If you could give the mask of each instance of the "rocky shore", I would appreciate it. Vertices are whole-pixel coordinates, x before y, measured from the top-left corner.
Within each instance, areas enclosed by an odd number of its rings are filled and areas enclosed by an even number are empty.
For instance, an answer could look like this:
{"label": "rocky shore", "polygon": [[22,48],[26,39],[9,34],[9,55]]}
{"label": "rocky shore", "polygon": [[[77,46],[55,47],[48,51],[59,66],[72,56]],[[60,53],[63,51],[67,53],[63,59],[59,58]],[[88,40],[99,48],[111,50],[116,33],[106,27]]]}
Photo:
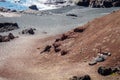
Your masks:
{"label": "rocky shore", "polygon": [[95,8],[103,8],[116,7],[120,7],[120,1],[118,0],[78,0],[77,3],[77,5],[82,6],[90,7]]}
{"label": "rocky shore", "polygon": [[[119,28],[120,22],[120,10],[116,11],[116,8],[104,9],[83,8],[79,7],[71,9],[71,7],[69,8],[61,9],[41,12],[32,10],[19,12],[14,12],[8,11],[6,12],[2,9],[3,16],[0,19],[0,80],[120,80],[120,56],[119,54],[120,50],[120,26]],[[11,15],[12,13],[13,17],[6,17]],[[7,12],[9,15],[3,15]],[[15,14],[21,15],[17,17]],[[81,24],[83,26],[76,27]]]}

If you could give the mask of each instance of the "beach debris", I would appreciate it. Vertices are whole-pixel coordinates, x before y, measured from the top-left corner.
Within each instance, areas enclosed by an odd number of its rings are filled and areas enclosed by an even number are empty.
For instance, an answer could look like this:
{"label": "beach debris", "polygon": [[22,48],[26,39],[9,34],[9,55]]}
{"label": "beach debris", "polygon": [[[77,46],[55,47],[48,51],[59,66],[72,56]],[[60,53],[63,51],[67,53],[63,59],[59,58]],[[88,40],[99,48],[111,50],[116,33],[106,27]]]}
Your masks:
{"label": "beach debris", "polygon": [[109,52],[99,52],[97,56],[98,57],[93,58],[93,60],[89,62],[89,65],[94,65],[98,63],[96,62],[102,62],[106,60],[108,56],[111,56],[111,53]]}
{"label": "beach debris", "polygon": [[15,38],[15,37],[12,33],[8,33],[10,34],[4,36],[0,35],[0,42],[7,42]]}
{"label": "beach debris", "polygon": [[34,31],[37,29],[33,28],[29,28],[29,29],[22,30],[22,34],[31,34],[32,35],[36,33]]}
{"label": "beach debris", "polygon": [[41,53],[46,52],[50,52],[50,50],[52,46],[51,45],[47,45]]}
{"label": "beach debris", "polygon": [[17,29],[19,28],[17,23],[12,23],[7,22],[3,23],[0,23],[0,32],[6,32]]}
{"label": "beach debris", "polygon": [[39,10],[36,5],[33,5],[29,6],[29,9],[35,10]]}
{"label": "beach debris", "polygon": [[71,14],[66,14],[66,16],[78,17],[76,14],[70,13]]}
{"label": "beach debris", "polygon": [[63,56],[69,53],[67,52],[69,51],[64,50],[61,51],[61,56]]}
{"label": "beach debris", "polygon": [[68,80],[91,80],[91,77],[89,75],[85,75],[83,76],[74,76]]}
{"label": "beach debris", "polygon": [[81,27],[77,28],[76,29],[75,27],[74,32],[79,32],[80,33],[85,32],[83,31],[87,28]]}

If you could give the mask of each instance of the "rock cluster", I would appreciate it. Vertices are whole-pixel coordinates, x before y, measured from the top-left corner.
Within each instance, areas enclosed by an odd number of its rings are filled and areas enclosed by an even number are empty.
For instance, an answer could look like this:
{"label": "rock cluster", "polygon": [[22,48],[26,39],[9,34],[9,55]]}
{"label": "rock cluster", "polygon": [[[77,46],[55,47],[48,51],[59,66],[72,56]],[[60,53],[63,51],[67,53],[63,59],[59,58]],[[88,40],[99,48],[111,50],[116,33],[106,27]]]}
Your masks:
{"label": "rock cluster", "polygon": [[0,23],[0,32],[7,32],[13,30],[20,28],[19,27],[17,23],[11,23],[5,22],[7,23]]}
{"label": "rock cluster", "polygon": [[10,33],[6,36],[4,36],[0,35],[0,42],[7,42],[15,38],[15,36],[11,33]]}
{"label": "rock cluster", "polygon": [[82,76],[78,77],[80,76],[74,76],[68,80],[91,80],[90,76],[89,75],[86,75]]}
{"label": "rock cluster", "polygon": [[56,53],[60,52],[61,56],[63,56],[69,53],[69,51],[61,48],[62,44],[61,45],[60,41],[63,41],[69,38],[69,36],[65,34],[64,33],[61,37],[56,39],[52,45],[47,45],[44,49],[44,50],[39,53],[48,52],[50,52],[51,48],[52,50],[52,47],[55,52]]}
{"label": "rock cluster", "polygon": [[18,12],[15,10],[8,9],[6,8],[0,7],[0,12]]}
{"label": "rock cluster", "polygon": [[22,34],[31,34],[31,35],[35,34],[35,30],[37,29],[33,28],[27,28],[29,29],[22,30]]}

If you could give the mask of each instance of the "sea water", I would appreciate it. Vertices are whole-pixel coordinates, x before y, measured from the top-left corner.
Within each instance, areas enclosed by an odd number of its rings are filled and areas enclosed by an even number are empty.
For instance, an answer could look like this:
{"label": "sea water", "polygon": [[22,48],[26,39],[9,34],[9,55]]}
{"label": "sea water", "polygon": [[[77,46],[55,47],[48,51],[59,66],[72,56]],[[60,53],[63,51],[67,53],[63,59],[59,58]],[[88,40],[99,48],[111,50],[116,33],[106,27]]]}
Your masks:
{"label": "sea water", "polygon": [[[56,3],[55,0],[51,1],[53,0],[6,0],[6,2],[0,2],[0,7],[3,7],[11,9],[20,10],[24,10],[29,9],[27,8],[31,5],[36,5],[37,6],[39,10],[44,10],[55,9],[60,8],[64,6],[67,6],[68,5],[67,1],[65,4],[54,4]],[[56,0],[58,1],[60,0]],[[46,3],[48,4],[45,4]]]}

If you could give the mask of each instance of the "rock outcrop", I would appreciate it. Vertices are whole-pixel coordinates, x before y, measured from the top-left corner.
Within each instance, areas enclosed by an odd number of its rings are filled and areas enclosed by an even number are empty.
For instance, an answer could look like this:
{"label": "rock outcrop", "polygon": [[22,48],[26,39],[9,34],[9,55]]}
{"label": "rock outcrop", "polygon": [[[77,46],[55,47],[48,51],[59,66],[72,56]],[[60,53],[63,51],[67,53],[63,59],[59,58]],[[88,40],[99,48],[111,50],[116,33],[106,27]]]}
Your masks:
{"label": "rock outcrop", "polygon": [[7,23],[0,23],[0,32],[7,32],[13,30],[20,28],[19,27],[17,23],[11,23],[5,22]]}
{"label": "rock outcrop", "polygon": [[35,34],[35,30],[37,29],[34,28],[30,28],[22,30],[22,34],[28,34],[32,35]]}
{"label": "rock outcrop", "polygon": [[7,42],[14,39],[15,37],[12,33],[8,33],[10,34],[4,36],[0,35],[0,42]]}
{"label": "rock outcrop", "polygon": [[120,0],[79,0],[77,3],[77,5],[82,6],[84,6],[89,7],[87,6],[94,8],[103,8],[116,7],[120,7]]}

